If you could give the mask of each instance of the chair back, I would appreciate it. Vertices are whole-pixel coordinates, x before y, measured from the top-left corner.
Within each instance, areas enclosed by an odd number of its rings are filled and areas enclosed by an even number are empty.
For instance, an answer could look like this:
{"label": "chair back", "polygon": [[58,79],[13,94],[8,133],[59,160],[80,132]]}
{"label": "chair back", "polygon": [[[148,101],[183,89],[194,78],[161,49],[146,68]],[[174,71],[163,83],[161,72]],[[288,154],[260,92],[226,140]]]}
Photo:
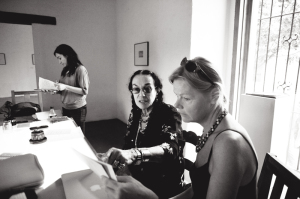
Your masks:
{"label": "chair back", "polygon": [[40,91],[34,91],[36,90],[30,91],[16,91],[12,90],[11,92],[12,102],[14,104],[16,104],[16,96],[23,96],[24,98],[24,102],[32,102],[31,95],[37,95],[38,101],[39,106],[40,104],[41,110],[42,112],[43,110],[43,106],[42,95]]}
{"label": "chair back", "polygon": [[[282,194],[284,185],[288,188],[285,197],[281,198],[292,199],[297,199],[300,195],[300,172],[287,167],[273,154],[267,153],[265,157],[258,183],[258,199],[267,199],[270,191],[270,199],[280,199]],[[276,176],[276,180],[271,190],[272,183],[272,179],[273,174]]]}
{"label": "chair back", "polygon": [[[195,133],[191,131],[182,131],[183,133],[183,137],[185,141],[185,143],[187,142],[195,146],[196,146],[197,142],[197,138],[198,140],[196,133]],[[185,169],[189,171],[190,171],[191,166],[192,168],[193,163],[192,161],[185,157],[184,159],[185,161]],[[184,145],[185,147],[185,144]],[[196,156],[196,153],[195,154]]]}
{"label": "chair back", "polygon": [[191,181],[190,177],[189,172],[191,169],[195,160],[197,153],[195,152],[197,140],[198,139],[196,133],[195,133],[191,131],[182,131],[184,140],[180,140],[179,139],[180,145],[184,150],[183,149],[184,165],[185,169],[184,174],[185,187],[183,188],[185,189],[189,188],[191,185]]}

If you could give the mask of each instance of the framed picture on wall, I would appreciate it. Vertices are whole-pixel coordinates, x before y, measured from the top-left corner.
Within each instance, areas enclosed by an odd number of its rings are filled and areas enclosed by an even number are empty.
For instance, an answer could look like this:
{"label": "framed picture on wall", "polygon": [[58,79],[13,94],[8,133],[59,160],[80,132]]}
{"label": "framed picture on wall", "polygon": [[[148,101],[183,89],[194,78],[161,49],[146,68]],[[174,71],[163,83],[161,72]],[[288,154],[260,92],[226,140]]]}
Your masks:
{"label": "framed picture on wall", "polygon": [[0,65],[6,65],[5,53],[4,55],[4,53],[0,53]]}
{"label": "framed picture on wall", "polygon": [[137,66],[148,66],[149,64],[149,42],[141,42],[143,43],[138,43],[134,44],[134,65]]}

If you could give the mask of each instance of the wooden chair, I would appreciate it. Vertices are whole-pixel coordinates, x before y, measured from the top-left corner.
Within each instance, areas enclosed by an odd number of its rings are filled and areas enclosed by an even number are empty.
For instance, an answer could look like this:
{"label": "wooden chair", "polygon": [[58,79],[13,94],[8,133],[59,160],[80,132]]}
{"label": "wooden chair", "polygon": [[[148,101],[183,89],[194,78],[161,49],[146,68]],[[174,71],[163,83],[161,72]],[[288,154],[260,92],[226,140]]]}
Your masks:
{"label": "wooden chair", "polygon": [[[189,172],[193,165],[193,161],[192,155],[194,155],[196,156],[196,152],[195,154],[192,153],[195,152],[197,140],[198,139],[196,134],[194,132],[190,131],[182,131],[184,140],[178,142],[180,142],[179,144],[186,150],[190,150],[192,149],[194,151],[188,151],[189,155],[185,154],[188,152],[186,151],[185,150],[184,157],[185,169],[184,174],[184,178],[185,184],[184,189],[186,189],[190,187],[191,185]],[[187,146],[188,142],[190,144],[192,144],[189,146]]]}
{"label": "wooden chair", "polygon": [[[198,138],[196,134],[194,132],[190,131],[181,131],[183,132],[183,136],[186,143],[187,142],[195,146],[196,146]],[[189,171],[193,164],[193,162],[186,158],[185,159],[185,169]],[[184,145],[185,147],[185,142]]]}
{"label": "wooden chair", "polygon": [[16,104],[16,101],[15,96],[24,96],[24,102],[32,102],[31,97],[31,95],[37,95],[38,99],[38,104],[40,105],[41,111],[43,111],[43,107],[42,94],[40,91],[16,91],[12,90],[11,92],[12,102],[14,104]]}
{"label": "wooden chair", "polygon": [[274,185],[270,194],[270,199],[280,199],[282,194],[284,185],[287,186],[287,190],[286,194],[284,198],[287,199],[297,199],[300,195],[300,172],[289,168],[284,165],[274,154],[267,153],[265,157],[258,183],[258,199],[267,199],[270,191],[273,173],[276,177]]}

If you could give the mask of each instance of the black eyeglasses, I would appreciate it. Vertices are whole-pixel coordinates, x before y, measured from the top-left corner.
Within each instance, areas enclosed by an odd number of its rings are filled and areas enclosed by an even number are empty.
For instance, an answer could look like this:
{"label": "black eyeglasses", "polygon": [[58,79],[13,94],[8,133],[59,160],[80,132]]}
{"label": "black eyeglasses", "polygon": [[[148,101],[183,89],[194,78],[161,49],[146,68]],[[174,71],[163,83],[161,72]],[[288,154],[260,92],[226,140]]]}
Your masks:
{"label": "black eyeglasses", "polygon": [[[213,85],[215,85],[215,84],[205,72],[197,63],[190,60],[187,60],[186,56],[181,62],[181,65],[185,67],[188,72],[198,73],[197,74],[200,79],[204,78]],[[201,77],[199,74],[199,73],[203,75]]]}
{"label": "black eyeglasses", "polygon": [[[151,86],[146,86],[142,88],[142,91],[146,94],[148,94],[152,92],[152,90]],[[140,88],[136,87],[134,88],[132,88],[131,92],[134,94],[139,94],[141,90]]]}

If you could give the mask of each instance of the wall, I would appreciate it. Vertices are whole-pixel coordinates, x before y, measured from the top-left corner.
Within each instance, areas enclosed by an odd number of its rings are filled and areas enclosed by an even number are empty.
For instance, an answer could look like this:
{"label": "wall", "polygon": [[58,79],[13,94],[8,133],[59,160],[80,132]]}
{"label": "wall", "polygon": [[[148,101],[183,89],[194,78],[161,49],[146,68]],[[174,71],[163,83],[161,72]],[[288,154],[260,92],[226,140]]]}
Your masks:
{"label": "wall", "polygon": [[[215,1],[184,0],[176,1],[167,0],[161,1],[157,0],[147,1],[125,0],[117,0],[117,40],[118,46],[117,51],[118,59],[117,63],[118,77],[118,95],[117,99],[118,109],[118,118],[126,122],[131,108],[130,94],[127,88],[129,77],[134,71],[142,69],[148,69],[157,73],[162,80],[164,88],[163,89],[166,103],[174,104],[176,99],[172,90],[172,86],[168,80],[169,75],[178,67],[183,57],[192,58],[196,56],[203,56],[212,62],[216,67],[222,76],[225,84],[226,94],[229,95],[231,72],[232,46],[234,18],[234,12],[235,0],[229,0],[225,1],[221,0]],[[148,67],[134,66],[133,52],[134,44],[145,41],[150,41],[150,58]]]}
{"label": "wall", "polygon": [[[184,56],[189,57],[191,37],[191,23],[192,1],[182,0],[177,0],[176,3],[172,0],[154,0],[148,1],[126,0],[117,0],[117,48],[117,90],[118,118],[126,123],[131,109],[131,104],[130,93],[127,88],[130,76],[137,70],[146,69],[153,71],[162,79],[165,102],[175,104],[176,97],[173,93],[172,86],[168,80],[169,75],[179,66]],[[149,41],[149,66],[134,66],[134,43]]]}
{"label": "wall", "polygon": [[229,96],[231,76],[231,66],[232,58],[234,21],[235,5],[235,0],[223,0],[205,1],[193,0],[193,9],[192,28],[191,51],[191,58],[198,56],[204,57],[210,61],[215,67],[222,76],[224,85],[225,85],[226,93]]}
{"label": "wall", "polygon": [[[0,0],[0,10],[2,11],[22,13],[42,15],[56,17],[57,25],[50,25],[32,24],[34,49],[36,62],[36,71],[37,75],[54,81],[58,79],[62,68],[53,55],[54,50],[59,44],[64,43],[71,45],[78,54],[80,59],[88,70],[91,83],[89,93],[87,97],[88,107],[87,121],[92,121],[105,119],[116,118],[116,91],[117,85],[116,81],[111,81],[116,79],[116,15],[115,6],[116,4],[114,0],[88,0],[84,1],[78,0],[54,0],[50,1],[44,0],[25,0],[21,1],[15,0]],[[53,96],[49,94],[44,94],[43,98],[45,110],[49,109],[50,106],[54,106],[57,110],[61,105],[59,96]]]}
{"label": "wall", "polygon": [[[35,66],[32,62],[32,54],[34,54],[33,46],[32,29],[31,25],[21,25],[0,23],[0,53],[5,53],[6,65],[0,65],[0,80],[1,78],[0,97],[2,98],[7,97],[11,97],[11,90],[31,90],[37,88],[35,79],[36,75],[35,70]],[[0,104],[1,107],[4,104]]]}
{"label": "wall", "polygon": [[[128,79],[133,72],[140,69],[148,69],[157,73],[162,80],[165,101],[171,104],[175,103],[176,98],[172,90],[172,86],[168,81],[168,77],[179,65],[183,57],[193,57],[197,55],[201,55],[216,63],[225,78],[225,84],[229,89],[230,75],[230,66],[232,49],[231,45],[233,25],[234,0],[220,1],[216,2],[193,0],[179,0],[175,1],[169,0],[151,0],[147,1],[129,0],[88,0],[84,1],[76,0],[55,0],[51,1],[43,0],[0,0],[0,10],[4,11],[43,15],[57,17],[57,26],[33,24],[33,38],[35,54],[37,75],[52,80],[58,79],[62,68],[54,57],[53,52],[56,46],[62,43],[70,44],[77,52],[81,60],[89,72],[91,83],[90,91],[87,99],[88,103],[88,110],[87,121],[116,118],[126,122],[131,108],[130,94],[127,89]],[[146,41],[150,42],[150,63],[149,67],[134,66],[133,54],[134,44]],[[43,99],[46,111],[49,106],[60,106],[59,97],[44,94]],[[192,8],[194,13],[193,20],[193,30],[191,33],[192,25]],[[200,31],[195,31],[195,27],[201,27]]]}

